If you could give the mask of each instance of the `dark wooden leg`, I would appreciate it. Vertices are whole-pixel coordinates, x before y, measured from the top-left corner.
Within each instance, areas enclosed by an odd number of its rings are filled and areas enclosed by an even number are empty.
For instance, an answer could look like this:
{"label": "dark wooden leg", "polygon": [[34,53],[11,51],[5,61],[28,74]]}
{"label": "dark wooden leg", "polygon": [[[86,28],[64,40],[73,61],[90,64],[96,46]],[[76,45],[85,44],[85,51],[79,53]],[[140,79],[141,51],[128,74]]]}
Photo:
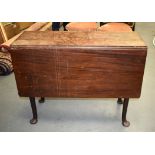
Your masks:
{"label": "dark wooden leg", "polygon": [[31,124],[36,124],[38,120],[37,114],[37,110],[35,101],[35,97],[29,97],[32,110],[33,116],[33,117],[30,121]]}
{"label": "dark wooden leg", "polygon": [[119,104],[123,104],[122,98],[118,98],[117,103]]}
{"label": "dark wooden leg", "polygon": [[39,100],[39,103],[44,103],[45,102],[45,98],[43,97],[42,96]]}
{"label": "dark wooden leg", "polygon": [[123,104],[122,117],[122,125],[125,127],[129,127],[130,126],[130,122],[126,120],[127,109],[128,107],[129,98],[125,98]]}

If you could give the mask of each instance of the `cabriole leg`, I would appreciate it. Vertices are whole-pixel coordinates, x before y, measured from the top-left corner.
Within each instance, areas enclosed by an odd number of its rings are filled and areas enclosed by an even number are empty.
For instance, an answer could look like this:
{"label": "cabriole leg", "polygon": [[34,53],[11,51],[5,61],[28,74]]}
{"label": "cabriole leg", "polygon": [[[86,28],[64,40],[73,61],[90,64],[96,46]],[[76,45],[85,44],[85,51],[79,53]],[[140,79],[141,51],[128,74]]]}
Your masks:
{"label": "cabriole leg", "polygon": [[33,117],[30,121],[31,124],[36,124],[38,121],[37,110],[35,101],[35,97],[29,97],[32,110]]}
{"label": "cabriole leg", "polygon": [[130,122],[126,120],[127,109],[128,107],[129,98],[125,98],[123,104],[122,117],[122,125],[125,127],[129,127],[130,126]]}

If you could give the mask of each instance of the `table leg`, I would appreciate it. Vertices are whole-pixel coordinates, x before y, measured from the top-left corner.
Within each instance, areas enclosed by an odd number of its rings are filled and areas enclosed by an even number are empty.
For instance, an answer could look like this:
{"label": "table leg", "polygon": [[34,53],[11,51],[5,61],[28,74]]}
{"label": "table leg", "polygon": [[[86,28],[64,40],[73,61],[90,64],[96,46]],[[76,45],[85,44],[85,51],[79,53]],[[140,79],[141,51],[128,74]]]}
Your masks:
{"label": "table leg", "polygon": [[124,98],[123,106],[122,115],[122,125],[125,127],[129,127],[130,126],[130,122],[126,120],[127,109],[128,107],[129,98]]}
{"label": "table leg", "polygon": [[37,110],[36,106],[35,97],[29,97],[32,110],[33,116],[33,117],[30,121],[31,124],[36,124],[38,121]]}
{"label": "table leg", "polygon": [[122,98],[118,98],[117,103],[119,104],[123,104]]}
{"label": "table leg", "polygon": [[39,103],[44,103],[45,102],[45,98],[43,97],[42,96],[39,100]]}

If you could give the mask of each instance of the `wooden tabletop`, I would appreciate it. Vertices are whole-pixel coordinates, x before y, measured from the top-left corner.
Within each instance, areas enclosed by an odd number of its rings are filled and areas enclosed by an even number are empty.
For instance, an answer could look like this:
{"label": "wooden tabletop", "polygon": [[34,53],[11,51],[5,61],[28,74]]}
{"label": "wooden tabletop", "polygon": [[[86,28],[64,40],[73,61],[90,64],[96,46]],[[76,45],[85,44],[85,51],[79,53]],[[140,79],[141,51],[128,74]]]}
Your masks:
{"label": "wooden tabletop", "polygon": [[72,47],[92,47],[90,46],[97,47],[146,47],[145,43],[144,42],[136,32],[123,32],[116,33],[96,31],[88,32],[82,32],[64,31],[47,31],[43,32],[25,32],[13,43],[11,47],[13,48],[20,47],[31,47],[35,46],[35,48],[42,46],[45,46],[49,48],[55,46],[59,46],[59,47],[63,46]]}

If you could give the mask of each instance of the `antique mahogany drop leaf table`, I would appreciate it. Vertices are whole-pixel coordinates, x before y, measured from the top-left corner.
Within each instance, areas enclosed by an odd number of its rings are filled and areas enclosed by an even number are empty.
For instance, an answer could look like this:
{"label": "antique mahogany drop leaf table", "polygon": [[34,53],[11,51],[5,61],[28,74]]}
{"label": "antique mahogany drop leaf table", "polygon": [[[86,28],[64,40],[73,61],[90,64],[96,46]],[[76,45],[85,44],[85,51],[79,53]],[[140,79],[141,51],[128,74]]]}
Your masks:
{"label": "antique mahogany drop leaf table", "polygon": [[126,116],[129,98],[140,98],[143,77],[147,52],[147,47],[143,41],[136,32],[113,33],[107,32],[100,32],[96,31],[88,32],[54,31],[46,31],[44,32],[25,32],[11,45],[10,52],[12,57],[15,75],[19,96],[24,97],[29,97],[32,109],[33,117],[30,121],[31,124],[35,124],[38,120],[37,115],[37,110],[35,101],[35,97],[41,97],[40,102],[44,102],[44,97],[69,98],[118,98],[118,103],[123,103],[122,118],[122,124],[127,127],[131,124],[126,120]]}

